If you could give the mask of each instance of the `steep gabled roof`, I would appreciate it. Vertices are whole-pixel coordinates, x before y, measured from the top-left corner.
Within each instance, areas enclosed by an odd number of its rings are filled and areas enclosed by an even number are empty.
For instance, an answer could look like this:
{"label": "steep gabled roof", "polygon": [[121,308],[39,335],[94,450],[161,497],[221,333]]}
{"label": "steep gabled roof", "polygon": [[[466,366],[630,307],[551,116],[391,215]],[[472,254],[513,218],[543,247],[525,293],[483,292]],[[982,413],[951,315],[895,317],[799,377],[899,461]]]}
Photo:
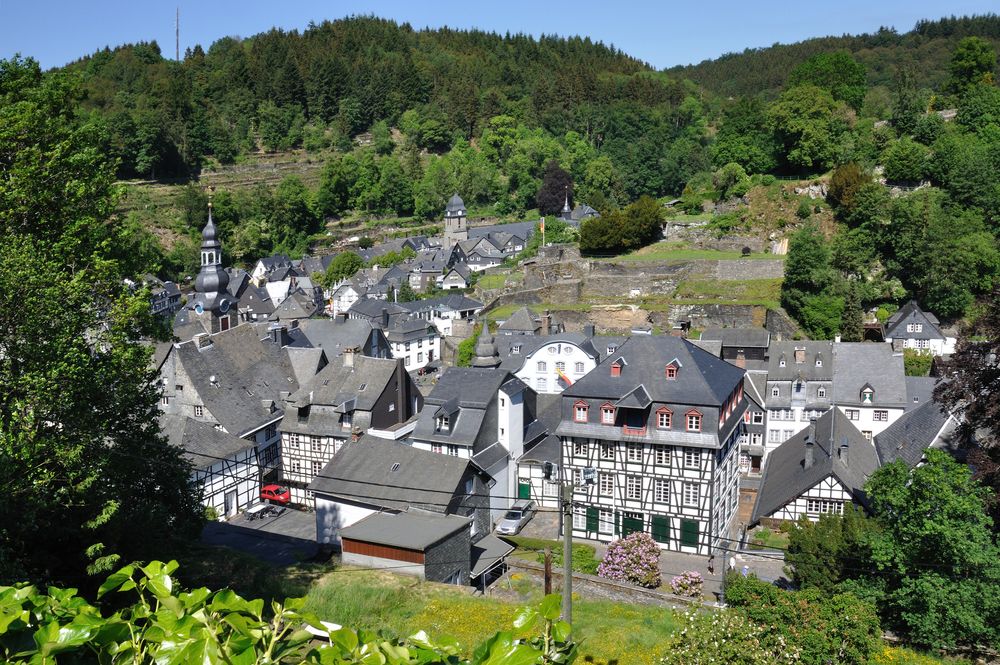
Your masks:
{"label": "steep gabled roof", "polygon": [[[880,466],[873,447],[839,408],[833,408],[818,419],[815,426],[812,467],[805,467],[806,442],[811,436],[809,427],[789,439],[769,454],[751,521],[754,524],[769,516],[826,478],[832,476],[863,506],[868,502],[862,489],[868,478]],[[847,460],[839,453],[840,447],[847,444]]]}
{"label": "steep gabled roof", "polygon": [[886,465],[900,458],[909,466],[914,467],[923,459],[925,449],[933,446],[950,448],[958,444],[954,434],[959,422],[938,403],[930,400],[907,412],[881,433],[875,436],[874,442],[880,463]]}
{"label": "steep gabled roof", "polygon": [[180,415],[160,415],[160,425],[170,444],[181,449],[185,458],[192,462],[194,468],[200,470],[207,469],[221,460],[229,458],[245,450],[255,448],[255,443],[238,437],[216,428],[213,424]]}
{"label": "steep gabled roof", "polygon": [[895,353],[890,345],[877,343],[834,343],[833,348],[833,400],[838,405],[857,405],[861,403],[861,391],[868,385],[874,392],[874,406],[891,406],[906,407],[907,394],[902,354]]}
{"label": "steep gabled roof", "polygon": [[365,435],[355,442],[346,443],[309,485],[309,489],[319,494],[341,498],[368,505],[403,511],[412,505],[445,514],[456,504],[456,493],[464,491],[463,482],[470,469],[470,460],[435,453]]}
{"label": "steep gabled roof", "polygon": [[394,375],[401,360],[393,359],[373,358],[354,353],[352,366],[348,366],[342,358],[329,363],[286,400],[289,405],[296,407],[314,404],[318,405],[339,406],[353,398],[356,409],[370,411],[384,391]]}
{"label": "steep gabled roof", "polygon": [[[945,335],[940,329],[938,319],[932,314],[921,309],[916,300],[909,300],[886,321],[885,338],[914,339],[944,339]],[[907,324],[921,324],[922,328],[920,332],[906,330]]]}

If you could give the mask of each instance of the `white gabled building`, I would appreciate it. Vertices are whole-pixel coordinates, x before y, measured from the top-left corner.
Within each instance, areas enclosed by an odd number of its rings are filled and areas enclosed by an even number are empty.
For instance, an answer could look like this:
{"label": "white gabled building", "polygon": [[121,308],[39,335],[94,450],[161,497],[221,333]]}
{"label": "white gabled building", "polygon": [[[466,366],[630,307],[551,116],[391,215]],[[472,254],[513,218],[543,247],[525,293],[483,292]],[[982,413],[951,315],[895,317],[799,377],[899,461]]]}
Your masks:
{"label": "white gabled building", "polygon": [[902,353],[894,352],[891,346],[885,344],[863,343],[833,343],[833,402],[847,417],[869,442],[903,415],[908,405],[905,372]]}
{"label": "white gabled building", "polygon": [[875,448],[839,409],[834,409],[821,416],[770,454],[765,469],[750,525],[780,521],[795,521],[804,516],[815,521],[823,514],[843,514],[845,504],[852,503],[860,507],[866,507],[868,502],[862,489],[868,478],[879,466]]}
{"label": "white gabled building", "polygon": [[520,379],[539,393],[558,394],[585,376],[597,366],[601,356],[589,339],[580,341],[576,335],[558,335],[549,337],[538,337],[526,339],[524,345],[532,348],[523,354],[523,364],[517,369],[511,368]]}
{"label": "white gabled building", "polygon": [[[747,405],[743,392],[744,371],[677,337],[633,336],[578,382],[563,391],[561,421],[556,433],[562,440],[563,467],[575,486],[573,536],[608,541],[638,531],[648,532],[664,549],[710,555],[733,536],[731,527],[737,511],[739,491],[739,443],[744,432],[744,415]],[[586,467],[596,468],[596,484],[583,485],[583,472]]]}
{"label": "white gabled building", "polygon": [[938,320],[933,314],[923,311],[915,300],[910,300],[892,315],[886,323],[885,340],[898,350],[909,349],[927,353],[937,356],[953,354],[955,350],[956,339],[945,335],[941,328]]}

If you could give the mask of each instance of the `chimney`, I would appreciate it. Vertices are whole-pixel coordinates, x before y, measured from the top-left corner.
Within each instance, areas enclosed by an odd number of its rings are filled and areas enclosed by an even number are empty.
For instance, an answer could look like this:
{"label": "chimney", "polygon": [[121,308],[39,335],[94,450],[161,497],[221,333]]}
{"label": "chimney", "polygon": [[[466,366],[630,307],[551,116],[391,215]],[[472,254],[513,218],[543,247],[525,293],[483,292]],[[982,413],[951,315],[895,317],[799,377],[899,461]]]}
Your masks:
{"label": "chimney", "polygon": [[288,329],[286,325],[272,324],[269,330],[271,340],[273,344],[280,348],[281,348],[289,344],[290,340],[290,336],[288,334]]}
{"label": "chimney", "polygon": [[849,445],[845,438],[842,442],[838,449],[838,453],[842,463],[846,466],[849,464]]}
{"label": "chimney", "polygon": [[733,362],[734,365],[740,368],[745,369],[746,365],[745,360],[745,355],[742,351],[737,353],[737,355]]}
{"label": "chimney", "polygon": [[344,311],[337,313],[336,318],[338,321],[342,323],[347,321],[348,319],[348,312]]}
{"label": "chimney", "polygon": [[550,311],[546,309],[543,314],[541,318],[541,334],[546,335],[550,334],[551,318]]}
{"label": "chimney", "polygon": [[834,340],[835,343],[841,343],[841,335],[837,334],[839,335],[835,335]]}
{"label": "chimney", "polygon": [[362,429],[356,427],[351,430],[351,443],[357,443],[361,437],[362,433]]}
{"label": "chimney", "polygon": [[591,338],[595,336],[595,327],[593,323],[589,323],[584,325],[583,330],[584,337]]}
{"label": "chimney", "polygon": [[805,360],[805,348],[796,348],[794,351],[794,360],[796,364],[802,364]]}
{"label": "chimney", "polygon": [[359,350],[355,347],[345,347],[342,352],[343,357],[344,361],[344,367],[353,368],[355,365],[355,353]]}
{"label": "chimney", "polygon": [[816,418],[811,418],[809,424],[805,441],[805,449],[804,468],[808,469],[812,467],[814,463],[814,445],[816,433]]}
{"label": "chimney", "polygon": [[200,333],[194,337],[198,349],[201,350],[210,347],[212,344],[211,336],[207,333]]}

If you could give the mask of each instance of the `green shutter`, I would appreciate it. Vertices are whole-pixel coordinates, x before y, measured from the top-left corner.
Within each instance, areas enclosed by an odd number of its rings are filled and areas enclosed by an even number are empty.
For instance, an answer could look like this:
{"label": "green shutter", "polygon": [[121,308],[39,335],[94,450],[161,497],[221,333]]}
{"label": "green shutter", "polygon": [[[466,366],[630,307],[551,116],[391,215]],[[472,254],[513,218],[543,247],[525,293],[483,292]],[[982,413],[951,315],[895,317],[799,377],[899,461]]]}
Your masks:
{"label": "green shutter", "polygon": [[663,543],[667,543],[669,539],[669,517],[662,515],[653,515],[651,519],[651,530],[653,539],[658,542]]}
{"label": "green shutter", "polygon": [[518,483],[518,499],[531,499],[531,487],[530,483]]}
{"label": "green shutter", "polygon": [[618,536],[620,533],[620,515],[618,511],[614,511],[614,535]]}
{"label": "green shutter", "polygon": [[595,507],[588,506],[586,509],[586,530],[589,532],[597,532],[599,529],[599,510]]}
{"label": "green shutter", "polygon": [[689,520],[681,520],[681,544],[687,546],[698,546],[699,524],[697,521]]}
{"label": "green shutter", "polygon": [[622,521],[622,537],[626,537],[630,534],[643,531],[643,520],[641,519],[631,518],[623,516]]}

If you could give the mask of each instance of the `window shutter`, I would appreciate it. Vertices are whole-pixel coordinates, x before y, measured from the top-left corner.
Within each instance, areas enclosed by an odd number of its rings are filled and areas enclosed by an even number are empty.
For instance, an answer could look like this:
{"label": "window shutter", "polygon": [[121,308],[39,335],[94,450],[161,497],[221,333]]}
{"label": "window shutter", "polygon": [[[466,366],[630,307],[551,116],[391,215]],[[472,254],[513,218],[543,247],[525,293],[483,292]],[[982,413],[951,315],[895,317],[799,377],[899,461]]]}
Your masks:
{"label": "window shutter", "polygon": [[651,519],[651,530],[653,539],[658,542],[663,543],[667,543],[669,539],[669,517],[662,515],[653,515]]}
{"label": "window shutter", "polygon": [[586,530],[589,532],[597,532],[599,529],[599,512],[596,507],[588,506],[586,509]]}
{"label": "window shutter", "polygon": [[697,521],[689,520],[682,520],[681,525],[681,544],[687,546],[697,546],[698,544],[699,526]]}
{"label": "window shutter", "polygon": [[614,535],[620,535],[620,514],[618,511],[614,511]]}

